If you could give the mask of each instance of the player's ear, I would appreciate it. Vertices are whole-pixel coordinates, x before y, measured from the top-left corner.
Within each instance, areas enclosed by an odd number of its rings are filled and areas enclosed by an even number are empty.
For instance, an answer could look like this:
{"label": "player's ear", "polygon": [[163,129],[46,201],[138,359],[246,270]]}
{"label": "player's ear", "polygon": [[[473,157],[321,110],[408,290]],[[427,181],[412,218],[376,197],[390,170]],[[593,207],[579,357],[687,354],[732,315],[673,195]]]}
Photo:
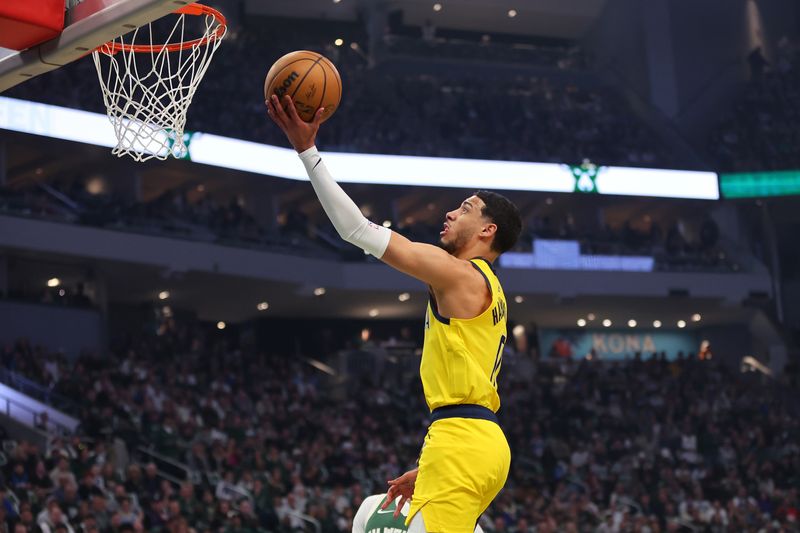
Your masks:
{"label": "player's ear", "polygon": [[488,238],[492,238],[496,234],[497,230],[497,225],[493,223],[489,223],[484,226],[481,231],[481,236]]}

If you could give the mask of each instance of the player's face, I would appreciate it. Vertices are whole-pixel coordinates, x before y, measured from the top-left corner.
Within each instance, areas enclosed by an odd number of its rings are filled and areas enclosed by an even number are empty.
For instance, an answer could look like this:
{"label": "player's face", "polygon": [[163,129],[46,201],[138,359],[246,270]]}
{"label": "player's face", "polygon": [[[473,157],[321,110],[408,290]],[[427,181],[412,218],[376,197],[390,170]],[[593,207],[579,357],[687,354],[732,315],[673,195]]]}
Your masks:
{"label": "player's face", "polygon": [[481,213],[485,203],[478,197],[473,195],[467,199],[456,209],[447,213],[440,236],[440,246],[452,256],[465,246],[480,232],[487,221]]}

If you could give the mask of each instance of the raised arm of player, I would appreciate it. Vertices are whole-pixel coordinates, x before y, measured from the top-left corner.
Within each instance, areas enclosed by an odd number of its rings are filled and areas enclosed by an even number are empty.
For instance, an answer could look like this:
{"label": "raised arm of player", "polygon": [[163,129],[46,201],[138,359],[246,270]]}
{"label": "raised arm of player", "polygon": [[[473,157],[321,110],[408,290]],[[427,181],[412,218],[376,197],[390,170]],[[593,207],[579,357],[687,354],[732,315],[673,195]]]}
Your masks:
{"label": "raised arm of player", "polygon": [[322,109],[318,110],[313,121],[309,124],[299,118],[291,98],[287,95],[282,103],[274,94],[267,102],[269,117],[284,131],[292,145],[299,154],[323,208],[341,237],[345,240],[363,249],[393,267],[438,289],[446,289],[468,279],[475,282],[476,272],[468,262],[457,259],[438,247],[426,244],[413,242],[397,233],[368,221],[353,202],[335,181],[326,168],[315,146],[315,138],[321,122]]}

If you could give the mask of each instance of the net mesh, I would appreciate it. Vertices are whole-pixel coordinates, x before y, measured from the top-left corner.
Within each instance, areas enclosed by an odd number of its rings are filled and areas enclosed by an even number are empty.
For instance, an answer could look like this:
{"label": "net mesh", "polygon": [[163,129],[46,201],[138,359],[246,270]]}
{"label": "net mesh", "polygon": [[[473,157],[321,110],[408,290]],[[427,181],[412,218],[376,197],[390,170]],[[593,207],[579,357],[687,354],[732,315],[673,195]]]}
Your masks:
{"label": "net mesh", "polygon": [[[154,46],[155,33],[160,33],[153,23],[145,25],[102,46],[92,53],[110,121],[114,129],[118,144],[111,152],[118,156],[129,155],[139,162],[151,159],[186,158],[189,154],[184,135],[187,113],[195,92],[225,34],[226,27],[211,14],[197,16],[176,12],[177,20],[165,39],[161,38]],[[192,30],[190,21],[202,20],[203,37],[187,42],[185,36]]]}

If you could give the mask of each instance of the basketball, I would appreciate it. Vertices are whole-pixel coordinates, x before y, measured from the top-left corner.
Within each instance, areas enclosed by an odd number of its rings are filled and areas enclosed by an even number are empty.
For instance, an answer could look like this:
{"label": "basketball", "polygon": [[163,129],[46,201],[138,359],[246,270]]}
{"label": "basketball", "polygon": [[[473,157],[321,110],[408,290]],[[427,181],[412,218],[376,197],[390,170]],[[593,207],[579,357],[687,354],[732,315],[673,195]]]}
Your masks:
{"label": "basketball", "polygon": [[282,99],[287,94],[293,99],[299,116],[304,121],[311,122],[319,107],[324,107],[322,121],[329,119],[338,107],[341,99],[342,87],[340,75],[332,62],[320,54],[309,51],[296,51],[285,55],[276,61],[268,72],[265,81],[265,98],[275,95]]}

